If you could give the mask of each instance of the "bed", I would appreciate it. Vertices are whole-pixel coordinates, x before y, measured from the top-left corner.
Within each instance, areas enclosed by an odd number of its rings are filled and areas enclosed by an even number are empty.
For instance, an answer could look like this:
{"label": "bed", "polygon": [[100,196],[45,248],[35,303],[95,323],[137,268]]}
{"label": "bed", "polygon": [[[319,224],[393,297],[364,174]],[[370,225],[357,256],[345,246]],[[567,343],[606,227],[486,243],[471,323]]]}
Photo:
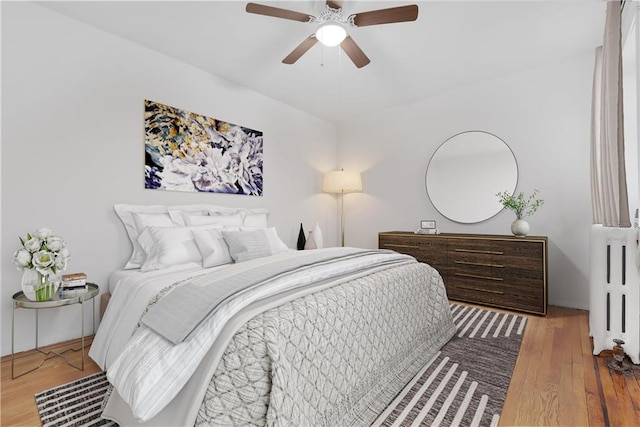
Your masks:
{"label": "bed", "polygon": [[[106,372],[112,387],[105,401],[103,416],[124,425],[370,425],[410,379],[455,333],[443,281],[435,269],[408,256],[389,251],[348,248],[330,248],[307,251],[291,251],[278,239],[275,230],[266,226],[266,218],[244,221],[257,212],[240,210],[241,224],[229,224],[231,213],[210,207],[195,209],[202,218],[185,220],[161,226],[137,227],[136,233],[161,231],[166,240],[154,238],[151,247],[145,236],[136,236],[148,257],[138,266],[113,273],[109,286],[112,295],[89,354]],[[201,235],[217,236],[217,242],[197,245]],[[181,258],[174,248],[189,245],[192,254]],[[169,215],[168,206],[152,215]],[[116,210],[126,227],[123,211]],[[149,268],[149,259],[160,267]],[[167,247],[175,252],[167,257]]]}

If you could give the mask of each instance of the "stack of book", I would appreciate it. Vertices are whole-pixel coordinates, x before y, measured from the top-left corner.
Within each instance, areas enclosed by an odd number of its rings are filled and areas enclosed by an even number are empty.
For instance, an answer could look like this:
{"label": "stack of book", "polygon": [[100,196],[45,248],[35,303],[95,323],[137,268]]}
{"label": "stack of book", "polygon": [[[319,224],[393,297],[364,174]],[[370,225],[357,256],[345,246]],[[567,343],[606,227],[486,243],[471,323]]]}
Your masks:
{"label": "stack of book", "polygon": [[87,292],[88,288],[86,282],[87,277],[85,273],[71,273],[62,275],[62,283],[60,289],[60,293],[62,297],[68,297],[78,295]]}
{"label": "stack of book", "polygon": [[439,234],[439,229],[433,228],[434,229],[429,229],[419,228],[413,233],[416,234]]}

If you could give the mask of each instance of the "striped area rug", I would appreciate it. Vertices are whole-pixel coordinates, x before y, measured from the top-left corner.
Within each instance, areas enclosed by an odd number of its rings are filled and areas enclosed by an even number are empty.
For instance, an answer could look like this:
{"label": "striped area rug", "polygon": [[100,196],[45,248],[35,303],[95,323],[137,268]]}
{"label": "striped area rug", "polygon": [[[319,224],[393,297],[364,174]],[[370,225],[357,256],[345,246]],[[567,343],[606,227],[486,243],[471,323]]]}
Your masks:
{"label": "striped area rug", "polygon": [[117,423],[101,418],[102,410],[102,403],[108,387],[108,383],[105,372],[100,372],[73,382],[36,394],[35,399],[43,427],[64,426],[117,426]]}
{"label": "striped area rug", "polygon": [[[497,425],[520,346],[527,319],[522,316],[455,304],[451,304],[451,310],[458,332],[422,369],[379,417],[373,425],[377,427],[402,426],[489,426]],[[36,401],[43,427],[66,426],[117,426],[117,424],[101,418],[102,402],[108,385],[105,373],[98,373],[82,379],[36,394]]]}
{"label": "striped area rug", "polygon": [[497,425],[518,353],[527,319],[519,315],[497,312],[466,306],[451,304],[452,313],[458,332],[422,369],[372,425],[379,426],[492,426]]}

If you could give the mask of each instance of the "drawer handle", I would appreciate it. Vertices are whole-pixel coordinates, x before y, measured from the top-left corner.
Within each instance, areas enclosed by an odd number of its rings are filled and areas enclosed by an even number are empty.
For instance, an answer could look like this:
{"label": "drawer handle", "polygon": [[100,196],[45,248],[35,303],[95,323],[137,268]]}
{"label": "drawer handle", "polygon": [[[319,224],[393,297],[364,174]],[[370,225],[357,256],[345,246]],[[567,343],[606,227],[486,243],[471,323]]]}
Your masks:
{"label": "drawer handle", "polygon": [[391,247],[408,248],[412,248],[417,249],[420,247],[418,246],[409,245],[395,244],[385,244],[385,246]]}
{"label": "drawer handle", "polygon": [[457,264],[467,265],[482,266],[500,268],[504,268],[504,265],[496,264],[484,263],[480,263],[463,261],[455,260],[454,262]]}
{"label": "drawer handle", "polygon": [[502,281],[505,279],[497,277],[493,277],[477,275],[458,273],[456,271],[455,276],[474,278],[490,280],[495,281]]}
{"label": "drawer handle", "polygon": [[465,249],[455,248],[454,251],[457,252],[472,253],[489,254],[498,255],[502,255],[505,253],[501,251],[493,251],[479,250]]}
{"label": "drawer handle", "polygon": [[505,293],[501,291],[478,288],[463,286],[455,286],[458,288],[469,290],[477,291],[482,292],[495,294],[499,294],[501,295]]}

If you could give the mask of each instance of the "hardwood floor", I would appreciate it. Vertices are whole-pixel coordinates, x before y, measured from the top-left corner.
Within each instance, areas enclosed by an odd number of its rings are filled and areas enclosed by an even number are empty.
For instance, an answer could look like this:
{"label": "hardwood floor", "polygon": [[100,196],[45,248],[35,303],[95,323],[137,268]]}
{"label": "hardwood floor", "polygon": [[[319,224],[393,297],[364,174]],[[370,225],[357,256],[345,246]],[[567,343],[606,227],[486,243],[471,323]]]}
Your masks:
{"label": "hardwood floor", "polygon": [[529,316],[519,355],[508,391],[499,425],[504,426],[520,425],[535,426],[640,426],[640,369],[634,369],[631,375],[625,376],[610,372],[606,362],[610,354],[602,353],[598,358],[592,355],[592,344],[589,336],[587,311],[556,307],[550,307],[547,317]]}
{"label": "hardwood floor", "polygon": [[[41,425],[35,402],[34,395],[40,392],[78,379],[100,371],[99,367],[87,356],[88,350],[93,338],[85,339],[85,368],[83,372],[66,364],[65,360],[59,357],[55,357],[48,360],[37,370],[16,379],[11,380],[11,355],[2,357],[1,372],[0,426],[37,426]],[[16,354],[15,365],[15,374],[18,375],[38,365],[46,356],[33,350]],[[80,339],[45,347],[41,350],[47,351],[51,350],[60,353],[70,348],[81,349]],[[74,352],[70,351],[64,354],[70,362],[77,366],[81,366],[81,351]]]}
{"label": "hardwood floor", "polygon": [[[555,307],[550,307],[547,317],[529,316],[521,349],[508,392],[500,422],[501,426],[523,425],[538,426],[640,426],[640,367],[627,377],[609,372],[606,355],[595,357],[591,355],[591,343],[588,333],[588,315],[586,311]],[[87,358],[84,372],[68,366],[62,358],[54,358],[45,362],[40,369],[15,380],[11,380],[11,356],[4,356],[1,365],[1,377],[0,426],[35,426],[40,425],[34,399],[35,393],[63,384],[99,371],[97,365]],[[18,374],[37,365],[44,356],[31,350],[17,355],[15,369]],[[62,351],[70,347],[79,348],[79,340],[47,347],[47,350]],[[72,363],[80,363],[80,353],[67,353]]]}

